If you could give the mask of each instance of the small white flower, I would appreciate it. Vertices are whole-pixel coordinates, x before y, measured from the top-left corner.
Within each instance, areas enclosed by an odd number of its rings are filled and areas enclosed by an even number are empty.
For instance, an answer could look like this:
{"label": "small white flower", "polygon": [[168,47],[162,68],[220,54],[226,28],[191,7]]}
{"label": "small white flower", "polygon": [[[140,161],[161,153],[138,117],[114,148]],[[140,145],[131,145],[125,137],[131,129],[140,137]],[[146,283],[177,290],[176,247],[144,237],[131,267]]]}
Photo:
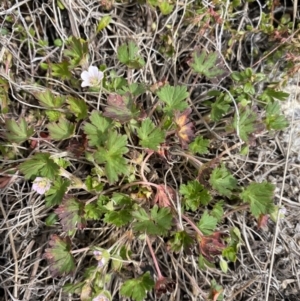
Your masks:
{"label": "small white flower", "polygon": [[88,69],[88,71],[83,71],[81,74],[81,79],[84,81],[81,83],[81,87],[93,86],[92,87],[100,86],[100,83],[104,76],[103,72],[99,71],[99,69],[98,68],[94,66],[90,66]]}
{"label": "small white flower", "polygon": [[97,297],[93,298],[93,301],[109,301],[109,299],[103,294],[98,295]]}
{"label": "small white flower", "polygon": [[287,209],[285,207],[281,207],[279,210],[279,216],[281,219],[285,219],[284,218],[287,213]]}
{"label": "small white flower", "polygon": [[33,182],[32,189],[33,190],[37,192],[37,193],[42,195],[43,194],[49,190],[51,185],[50,184],[50,180],[46,178],[41,177],[37,177]]}
{"label": "small white flower", "polygon": [[95,250],[93,253],[95,257],[98,262],[98,268],[102,268],[105,265],[106,261],[102,254],[102,252],[100,251]]}

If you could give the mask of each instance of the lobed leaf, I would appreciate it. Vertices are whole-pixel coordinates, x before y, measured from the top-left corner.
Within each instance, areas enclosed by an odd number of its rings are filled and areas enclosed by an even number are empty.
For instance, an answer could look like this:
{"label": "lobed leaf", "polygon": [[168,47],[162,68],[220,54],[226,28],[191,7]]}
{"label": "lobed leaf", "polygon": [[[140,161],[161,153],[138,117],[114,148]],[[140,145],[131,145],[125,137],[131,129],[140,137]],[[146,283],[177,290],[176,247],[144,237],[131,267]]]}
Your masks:
{"label": "lobed leaf", "polygon": [[236,114],[235,113],[233,124],[233,126],[236,130],[239,129],[239,134],[242,140],[246,142],[249,140],[249,135],[254,132],[255,128],[255,123],[257,118],[256,114],[252,111],[248,109],[244,110],[239,116],[239,121],[237,117],[238,115]]}
{"label": "lobed leaf", "polygon": [[125,226],[131,222],[133,218],[131,209],[120,209],[117,211],[110,211],[106,213],[104,218],[104,222],[115,225],[117,227]]}
{"label": "lobed leaf", "polygon": [[209,181],[213,188],[217,190],[220,194],[226,196],[230,196],[233,190],[236,189],[237,185],[237,181],[226,168],[224,164],[222,164],[220,168],[215,168],[212,173]]}
{"label": "lobed leaf", "polygon": [[21,172],[25,175],[25,179],[29,179],[34,177],[38,177],[38,176],[47,178],[51,180],[55,180],[59,172],[60,167],[55,163],[53,159],[50,158],[50,154],[44,153],[37,153],[32,157],[24,162],[20,164],[19,168]]}
{"label": "lobed leaf", "polygon": [[158,96],[160,100],[164,102],[166,106],[164,109],[165,112],[169,114],[173,113],[175,111],[181,111],[185,110],[188,106],[187,102],[183,101],[190,95],[187,91],[187,87],[185,86],[178,86],[174,87],[169,85],[167,85],[163,86],[157,93]]}
{"label": "lobed leaf", "polygon": [[58,205],[60,204],[64,196],[67,191],[70,184],[70,181],[66,179],[62,179],[61,177],[57,177],[54,182],[52,186],[50,188],[46,193],[45,195],[46,205],[48,207]]}
{"label": "lobed leaf", "polygon": [[208,152],[208,147],[210,143],[210,141],[209,139],[205,139],[201,136],[197,136],[193,142],[189,144],[189,150],[194,154],[198,153],[199,154],[207,154]]}
{"label": "lobed leaf", "polygon": [[35,94],[35,96],[39,101],[39,102],[41,105],[51,109],[57,108],[61,108],[65,101],[65,97],[59,95],[57,96],[48,89],[47,90]]}
{"label": "lobed leaf", "polygon": [[114,131],[109,134],[108,138],[104,147],[100,147],[94,155],[95,160],[100,164],[105,163],[105,173],[110,183],[117,181],[119,175],[128,173],[128,167],[126,159],[122,156],[128,152],[128,148],[126,147],[127,143],[127,135],[120,136]]}
{"label": "lobed leaf", "polygon": [[79,201],[75,198],[65,198],[65,199],[61,205],[55,210],[55,212],[58,216],[60,220],[63,230],[64,231],[68,233],[68,235],[72,235],[76,229],[82,229],[85,227],[84,210],[84,203]]}
{"label": "lobed leaf", "polygon": [[194,126],[193,122],[190,121],[189,116],[191,114],[192,110],[191,108],[187,108],[184,112],[180,113],[175,113],[175,122],[177,126],[176,133],[180,141],[182,148],[184,149],[188,148],[188,145],[194,137],[195,135],[194,130]]}
{"label": "lobed leaf", "polygon": [[160,144],[164,141],[165,137],[165,133],[155,126],[153,122],[148,118],[144,120],[143,120],[140,128],[137,129],[137,133],[139,138],[141,139],[139,143],[142,147],[148,148],[153,150],[157,150],[159,145]]}
{"label": "lobed leaf", "polygon": [[127,65],[130,68],[135,69],[139,69],[145,65],[145,62],[142,57],[138,55],[138,48],[134,42],[130,41],[128,44],[124,44],[118,47],[117,51],[117,55],[120,62]]}
{"label": "lobed leaf", "polygon": [[171,249],[175,252],[180,252],[183,248],[183,250],[187,250],[191,247],[194,242],[194,240],[187,232],[183,231],[179,231],[174,234],[170,241]]}
{"label": "lobed leaf", "polygon": [[250,210],[253,215],[257,218],[262,214],[270,214],[275,208],[273,201],[273,196],[275,188],[276,187],[272,184],[267,182],[258,183],[254,183],[253,181],[240,195],[241,199],[245,202],[249,203],[250,205]]}
{"label": "lobed leaf", "polygon": [[131,279],[124,282],[120,290],[120,294],[125,297],[131,298],[132,300],[139,301],[143,301],[147,295],[147,291],[151,290],[154,286],[154,281],[150,275],[150,272],[148,272],[143,275],[142,276],[135,279]]}
{"label": "lobed leaf", "polygon": [[55,277],[69,274],[75,270],[75,261],[73,255],[70,253],[71,249],[71,243],[69,238],[61,238],[57,235],[53,234],[50,239],[49,244],[50,247],[45,250],[44,258],[48,261],[49,265],[49,269],[52,277]]}
{"label": "lobed leaf", "polygon": [[196,211],[200,206],[201,205],[206,205],[210,202],[212,198],[208,190],[204,188],[204,186],[199,183],[199,182],[195,180],[187,182],[187,185],[183,184],[180,187],[180,192],[184,197],[184,205],[187,210],[189,210]]}
{"label": "lobed leaf", "polygon": [[197,225],[201,232],[205,235],[209,235],[213,233],[213,232],[216,228],[218,220],[213,216],[209,215],[209,214],[206,209],[202,215],[200,220]]}
{"label": "lobed leaf", "polygon": [[69,109],[76,117],[76,121],[79,121],[86,118],[88,115],[88,108],[84,100],[82,99],[78,99],[71,96],[68,96],[66,101],[69,105]]}
{"label": "lobed leaf", "polygon": [[207,54],[204,50],[199,54],[194,52],[193,58],[194,60],[192,64],[191,62],[191,66],[195,72],[201,74],[199,75],[204,75],[208,78],[212,78],[217,76],[223,74],[223,70],[216,66],[216,63],[218,59],[218,54],[215,52]]}
{"label": "lobed leaf", "polygon": [[170,209],[166,207],[160,208],[156,205],[150,210],[150,217],[148,214],[143,208],[140,208],[136,211],[132,212],[133,217],[137,220],[133,225],[134,231],[144,232],[151,235],[166,235],[172,224],[172,215]]}
{"label": "lobed leaf", "polygon": [[281,113],[280,105],[279,105],[278,101],[276,101],[272,103],[268,103],[267,107],[266,108],[266,118],[265,122],[267,126],[268,130],[274,129],[275,130],[282,130],[286,128],[289,124],[289,123],[285,116],[282,114]]}
{"label": "lobed leaf", "polygon": [[49,131],[50,137],[54,140],[58,141],[67,139],[73,136],[74,135],[75,125],[63,118],[60,118],[58,122],[59,123],[49,123],[47,126],[47,127]]}
{"label": "lobed leaf", "polygon": [[89,145],[92,146],[102,146],[107,137],[107,131],[111,126],[112,121],[105,117],[103,117],[101,113],[94,110],[91,114],[90,119],[91,123],[86,123],[84,127],[84,131],[87,136]]}
{"label": "lobed leaf", "polygon": [[6,131],[5,135],[6,137],[9,141],[17,143],[21,143],[27,140],[32,136],[34,132],[34,128],[32,127],[28,127],[27,123],[24,118],[20,118],[19,122],[18,123],[13,119],[8,119],[5,121],[7,133]]}
{"label": "lobed leaf", "polygon": [[107,98],[107,107],[105,107],[105,111],[103,115],[107,117],[111,118],[123,123],[135,118],[139,115],[139,112],[133,102],[133,99],[128,95],[123,95],[123,96],[116,94],[109,94]]}

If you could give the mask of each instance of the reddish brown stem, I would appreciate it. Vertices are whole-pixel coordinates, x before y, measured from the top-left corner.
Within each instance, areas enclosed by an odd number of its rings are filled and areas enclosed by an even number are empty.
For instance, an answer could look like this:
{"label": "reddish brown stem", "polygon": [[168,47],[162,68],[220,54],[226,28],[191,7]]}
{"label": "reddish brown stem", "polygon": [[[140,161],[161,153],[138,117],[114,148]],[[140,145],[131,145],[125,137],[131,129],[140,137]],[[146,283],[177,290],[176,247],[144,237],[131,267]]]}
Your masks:
{"label": "reddish brown stem", "polygon": [[163,278],[163,276],[161,272],[155,255],[149,238],[150,237],[146,236],[146,241],[152,257],[157,273],[158,279]]}
{"label": "reddish brown stem", "polygon": [[189,219],[186,215],[184,215],[183,213],[182,218],[187,221],[190,225],[200,237],[201,237],[205,236],[203,234],[194,223],[193,221]]}

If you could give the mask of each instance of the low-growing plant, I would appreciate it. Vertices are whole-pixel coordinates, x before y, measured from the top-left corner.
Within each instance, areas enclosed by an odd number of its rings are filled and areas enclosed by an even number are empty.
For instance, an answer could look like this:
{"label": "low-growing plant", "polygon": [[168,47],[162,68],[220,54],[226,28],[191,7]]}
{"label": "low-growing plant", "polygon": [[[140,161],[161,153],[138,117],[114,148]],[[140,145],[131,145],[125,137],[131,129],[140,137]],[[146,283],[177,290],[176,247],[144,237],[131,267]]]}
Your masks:
{"label": "low-growing plant", "polygon": [[[195,109],[191,106],[187,86],[161,82],[151,86],[143,82],[133,82],[129,78],[118,76],[116,72],[92,66],[85,71],[88,60],[88,41],[71,37],[66,44],[63,61],[59,63],[44,63],[40,66],[50,75],[77,89],[93,95],[101,93],[104,101],[97,109],[91,109],[84,96],[68,95],[40,86],[34,97],[42,108],[41,114],[45,121],[45,130],[41,133],[36,133],[30,120],[23,118],[17,120],[7,119],[5,138],[14,145],[21,145],[28,142],[35,153],[17,167],[26,179],[32,181],[32,190],[45,195],[46,207],[53,207],[53,212],[46,218],[46,226],[60,225],[61,233],[51,235],[44,257],[48,261],[50,274],[55,277],[71,274],[76,268],[76,254],[81,253],[94,259],[86,269],[80,282],[65,285],[65,292],[79,294],[82,301],[113,300],[108,285],[114,274],[119,273],[130,265],[137,267],[142,265],[135,258],[131,246],[134,240],[143,241],[148,248],[156,271],[145,271],[136,277],[124,281],[120,289],[120,294],[133,300],[142,301],[153,288],[158,297],[174,290],[176,282],[171,275],[164,275],[153,248],[153,242],[159,239],[172,254],[193,254],[198,257],[199,269],[216,268],[225,273],[229,270],[228,263],[237,261],[239,249],[243,243],[239,228],[234,226],[225,231],[226,217],[234,212],[243,211],[249,212],[259,223],[269,216],[273,217],[279,208],[273,203],[275,185],[265,182],[242,185],[222,160],[226,151],[204,162],[200,157],[210,153],[211,136],[203,131],[201,135],[196,131]],[[242,145],[250,148],[263,130],[282,130],[289,124],[280,112],[278,101],[284,100],[288,95],[269,86],[259,92],[258,86],[266,77],[249,68],[243,71],[231,73],[231,90],[211,89],[203,103],[210,112],[205,118],[208,123],[217,123],[221,135],[238,138],[231,148],[239,150]],[[122,230],[122,236],[105,247],[92,244],[78,250],[72,242],[78,231],[83,231],[87,225],[95,222]],[[189,66],[192,72],[199,77],[209,79],[221,74],[222,70],[216,67],[218,53],[202,51],[193,53]],[[117,54],[120,64],[125,64],[129,70],[143,68],[145,61],[134,42],[130,41],[118,47]],[[154,173],[153,161],[172,169],[184,162],[189,172],[172,181],[168,181],[168,175],[151,177],[151,168]],[[87,170],[80,177],[72,174],[70,167],[74,158],[83,161]],[[222,300],[222,288],[212,279],[211,289],[206,296],[212,300]],[[58,141],[58,153],[45,152],[35,145]],[[141,101],[146,94],[151,95],[152,103],[149,107]],[[5,145],[1,145],[2,157],[9,155]],[[3,113],[7,111],[7,105],[4,101],[1,109]],[[2,95],[6,90],[6,82],[2,81]],[[79,196],[85,190],[85,199]],[[227,203],[235,205],[228,210]],[[78,70],[82,72],[80,81]]]}

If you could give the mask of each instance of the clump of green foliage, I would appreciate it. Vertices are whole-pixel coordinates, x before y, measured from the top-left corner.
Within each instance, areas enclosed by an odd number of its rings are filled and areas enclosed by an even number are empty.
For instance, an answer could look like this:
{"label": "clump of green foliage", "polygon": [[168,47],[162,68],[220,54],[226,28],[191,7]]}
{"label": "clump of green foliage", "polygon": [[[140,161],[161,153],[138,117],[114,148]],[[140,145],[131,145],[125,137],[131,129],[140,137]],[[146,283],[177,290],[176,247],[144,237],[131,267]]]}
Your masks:
{"label": "clump of green foliage", "polygon": [[[159,237],[168,242],[169,251],[174,253],[187,252],[196,245],[198,249],[198,264],[200,269],[213,268],[219,269],[225,274],[228,270],[228,263],[236,261],[242,240],[239,228],[233,227],[226,233],[220,230],[226,219],[226,204],[234,201],[236,211],[247,211],[258,221],[267,216],[274,216],[278,209],[273,200],[275,186],[267,182],[242,185],[222,161],[223,153],[203,163],[199,157],[209,154],[211,140],[208,134],[197,134],[187,86],[160,82],[150,86],[143,82],[133,82],[125,77],[117,76],[115,70],[107,71],[106,65],[101,65],[99,72],[103,72],[103,80],[84,89],[86,94],[95,95],[102,94],[105,104],[92,110],[83,93],[81,97],[53,91],[40,85],[34,97],[42,109],[33,115],[33,121],[43,117],[45,124],[45,132],[37,138],[32,121],[21,117],[18,121],[5,119],[5,140],[18,147],[28,142],[34,150],[36,143],[58,142],[58,153],[51,153],[38,150],[17,167],[26,180],[44,179],[37,183],[45,188],[48,181],[52,185],[45,191],[45,205],[54,209],[45,221],[48,226],[60,225],[63,233],[51,236],[44,257],[48,260],[50,273],[54,277],[71,274],[76,268],[76,252],[86,252],[87,256],[94,256],[95,262],[87,267],[81,282],[64,286],[66,292],[79,294],[82,301],[99,300],[111,300],[111,293],[106,288],[114,273],[120,272],[128,263],[139,265],[132,255],[131,244],[133,240],[144,240],[149,249],[155,266],[156,278],[148,271],[138,277],[124,281],[120,289],[120,295],[139,301],[145,300],[148,291],[154,289],[157,296],[174,290],[175,281],[164,276],[152,248],[152,240]],[[223,134],[235,136],[239,140],[234,147],[243,146],[241,153],[247,152],[262,130],[275,131],[285,129],[289,124],[280,111],[279,102],[289,96],[270,85],[258,92],[258,85],[267,81],[267,76],[248,68],[240,72],[234,72],[230,75],[231,89],[211,89],[202,102],[210,112],[204,119],[209,123],[223,123]],[[71,36],[66,43],[62,61],[58,63],[42,63],[41,67],[49,76],[64,82],[79,92],[81,83],[77,70],[83,71],[89,60],[88,41]],[[92,222],[99,222],[123,230],[123,236],[106,249],[93,244],[80,250],[75,250],[72,241],[76,234]],[[184,181],[176,186],[160,181],[148,179],[146,167],[155,157],[165,164],[176,165],[178,158],[186,160],[191,174],[182,176]],[[217,66],[217,52],[195,51],[189,64],[190,71],[199,78],[210,79],[222,75],[223,70]],[[130,71],[145,67],[145,59],[134,42],[130,41],[117,48],[117,59]],[[74,158],[79,159],[86,165],[87,174],[81,177],[74,176],[69,169]],[[9,105],[8,92],[9,86],[5,80],[0,79],[2,100],[1,114],[7,113]],[[151,6],[158,7],[163,14],[170,14],[174,6],[170,1],[147,1]],[[213,280],[208,298],[222,300],[222,288]],[[141,100],[146,93],[154,100],[151,107],[145,107]],[[9,147],[1,145],[2,158],[9,158]],[[106,18],[98,24],[97,31],[101,31],[111,20]],[[219,14],[205,13],[202,22],[207,17],[217,18]],[[84,200],[77,195],[82,190],[90,197]],[[263,114],[258,114],[253,108],[254,104],[260,107]],[[240,4],[234,0],[230,7],[233,11]],[[197,212],[198,219],[193,219],[190,215]]]}

